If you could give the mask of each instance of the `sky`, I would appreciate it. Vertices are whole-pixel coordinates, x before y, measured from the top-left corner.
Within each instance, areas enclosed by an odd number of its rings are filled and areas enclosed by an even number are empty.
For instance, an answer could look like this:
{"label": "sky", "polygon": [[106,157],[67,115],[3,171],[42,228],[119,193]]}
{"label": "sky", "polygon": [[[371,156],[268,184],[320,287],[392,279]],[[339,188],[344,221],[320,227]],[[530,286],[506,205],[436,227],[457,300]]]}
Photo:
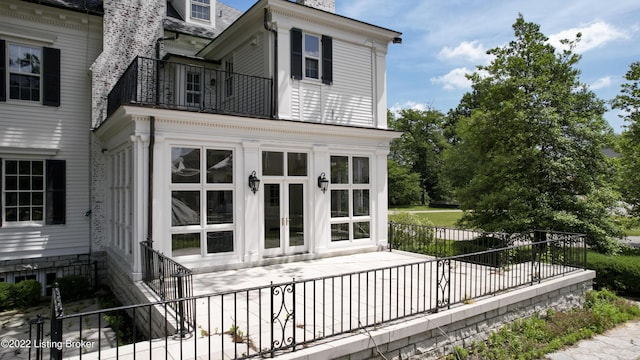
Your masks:
{"label": "sky", "polygon": [[[463,94],[472,89],[464,74],[476,71],[476,66],[488,64],[491,60],[486,51],[506,44],[514,38],[512,26],[520,13],[527,22],[536,23],[554,46],[558,47],[561,39],[574,39],[577,33],[582,33],[582,38],[576,51],[583,57],[576,66],[581,72],[580,81],[588,86],[600,99],[608,101],[617,95],[631,63],[640,61],[640,0],[535,0],[335,0],[338,14],[403,33],[403,44],[390,44],[387,59],[388,108],[394,111],[411,108],[440,110],[445,113],[457,106]],[[617,134],[623,131],[624,123],[617,110],[609,110],[604,116]],[[226,4],[243,11],[251,7],[256,0],[221,0]]]}

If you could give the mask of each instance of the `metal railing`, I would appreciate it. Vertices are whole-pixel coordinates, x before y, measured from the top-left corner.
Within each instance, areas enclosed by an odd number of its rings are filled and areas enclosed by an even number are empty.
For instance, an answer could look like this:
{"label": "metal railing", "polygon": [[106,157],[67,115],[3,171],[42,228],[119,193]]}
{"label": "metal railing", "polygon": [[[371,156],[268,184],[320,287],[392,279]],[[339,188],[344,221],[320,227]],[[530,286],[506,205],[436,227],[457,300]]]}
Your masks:
{"label": "metal railing", "polygon": [[[581,270],[585,257],[585,235],[553,232],[532,232],[508,237],[512,240],[509,246],[443,257],[429,258],[408,264],[303,280],[299,280],[219,293],[63,316],[57,317],[64,325],[64,337],[83,339],[85,335],[80,324],[100,322],[101,316],[110,311],[125,311],[134,319],[149,319],[144,326],[164,332],[160,338],[144,340],[135,329],[131,344],[113,349],[105,349],[106,340],[92,340],[102,344],[89,349],[91,358],[122,356],[147,359],[157,352],[176,358],[208,357],[212,359],[233,358],[267,357],[290,351],[295,351],[315,342],[416,315],[433,313],[463,303]],[[194,303],[195,330],[186,335],[175,329],[173,321],[166,315],[174,309],[176,303]],[[151,311],[157,311],[165,315],[163,325],[152,324]],[[82,350],[64,348],[65,356],[82,356]]]}
{"label": "metal railing", "polygon": [[94,261],[82,261],[80,262],[67,263],[63,265],[42,267],[36,266],[0,272],[0,282],[17,283],[23,280],[38,280],[43,286],[44,294],[48,296],[51,295],[53,284],[57,279],[72,276],[81,276],[87,278],[91,289],[95,289],[98,284],[97,273],[98,262]]}
{"label": "metal railing", "polygon": [[122,105],[131,104],[158,107],[177,110],[243,115],[261,117],[272,117],[272,79],[224,71],[216,68],[140,57],[136,57],[126,70],[108,95],[107,116],[111,115]]}
{"label": "metal railing", "polygon": [[182,334],[193,331],[194,327],[194,315],[195,307],[192,301],[172,301],[179,299],[187,298],[193,296],[193,286],[192,271],[161,253],[153,249],[151,244],[147,241],[140,242],[143,268],[142,267],[142,274],[143,281],[159,296],[161,300],[169,301],[169,305],[176,319],[176,323],[177,327]]}

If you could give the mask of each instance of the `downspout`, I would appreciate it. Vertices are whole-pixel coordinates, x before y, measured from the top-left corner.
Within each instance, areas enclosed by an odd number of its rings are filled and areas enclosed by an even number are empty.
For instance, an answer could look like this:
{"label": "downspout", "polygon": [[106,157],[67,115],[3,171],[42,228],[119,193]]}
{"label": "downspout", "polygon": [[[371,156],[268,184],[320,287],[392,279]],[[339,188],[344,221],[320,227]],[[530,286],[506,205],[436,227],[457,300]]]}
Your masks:
{"label": "downspout", "polygon": [[264,8],[264,28],[268,31],[272,32],[274,36],[274,57],[273,66],[272,97],[271,101],[272,109],[272,118],[277,118],[278,116],[278,55],[278,36],[277,29],[273,27],[270,21],[271,14],[269,9]]}
{"label": "downspout", "polygon": [[150,116],[150,128],[149,149],[148,172],[148,218],[147,241],[150,247],[152,247],[153,241],[152,236],[153,222],[152,218],[153,214],[153,182],[154,160],[155,131],[155,116]]}

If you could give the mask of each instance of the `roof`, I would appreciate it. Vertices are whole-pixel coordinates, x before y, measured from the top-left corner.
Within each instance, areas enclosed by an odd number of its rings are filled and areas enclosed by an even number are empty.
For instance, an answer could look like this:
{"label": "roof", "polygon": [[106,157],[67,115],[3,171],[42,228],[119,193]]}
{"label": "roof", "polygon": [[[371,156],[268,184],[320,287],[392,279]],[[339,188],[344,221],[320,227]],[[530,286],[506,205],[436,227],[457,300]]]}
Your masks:
{"label": "roof", "polygon": [[167,15],[164,21],[164,26],[165,30],[206,38],[213,38],[217,36],[238,18],[242,15],[242,12],[219,1],[216,4],[216,14],[211,14],[212,18],[215,22],[215,28],[185,22],[176,9],[167,1]]}
{"label": "roof", "polygon": [[103,0],[22,0],[28,2],[70,10],[84,13],[88,13],[92,15],[104,15]]}

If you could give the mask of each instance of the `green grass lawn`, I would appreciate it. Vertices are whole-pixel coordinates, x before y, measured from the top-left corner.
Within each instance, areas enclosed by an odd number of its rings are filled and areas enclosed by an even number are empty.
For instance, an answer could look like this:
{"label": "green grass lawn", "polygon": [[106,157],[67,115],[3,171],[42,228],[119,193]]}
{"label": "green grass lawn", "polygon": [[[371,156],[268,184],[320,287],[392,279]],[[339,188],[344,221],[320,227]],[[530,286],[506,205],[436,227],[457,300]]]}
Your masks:
{"label": "green grass lawn", "polygon": [[[402,208],[398,208],[390,209],[390,211],[395,212],[431,211],[429,212],[421,212],[413,213],[415,216],[421,219],[429,219],[435,226],[450,227],[456,227],[456,223],[462,216],[462,212],[454,209],[436,209],[423,206],[422,207]],[[398,216],[392,215],[388,216],[391,222]],[[438,210],[442,210],[442,212],[438,212]]]}

